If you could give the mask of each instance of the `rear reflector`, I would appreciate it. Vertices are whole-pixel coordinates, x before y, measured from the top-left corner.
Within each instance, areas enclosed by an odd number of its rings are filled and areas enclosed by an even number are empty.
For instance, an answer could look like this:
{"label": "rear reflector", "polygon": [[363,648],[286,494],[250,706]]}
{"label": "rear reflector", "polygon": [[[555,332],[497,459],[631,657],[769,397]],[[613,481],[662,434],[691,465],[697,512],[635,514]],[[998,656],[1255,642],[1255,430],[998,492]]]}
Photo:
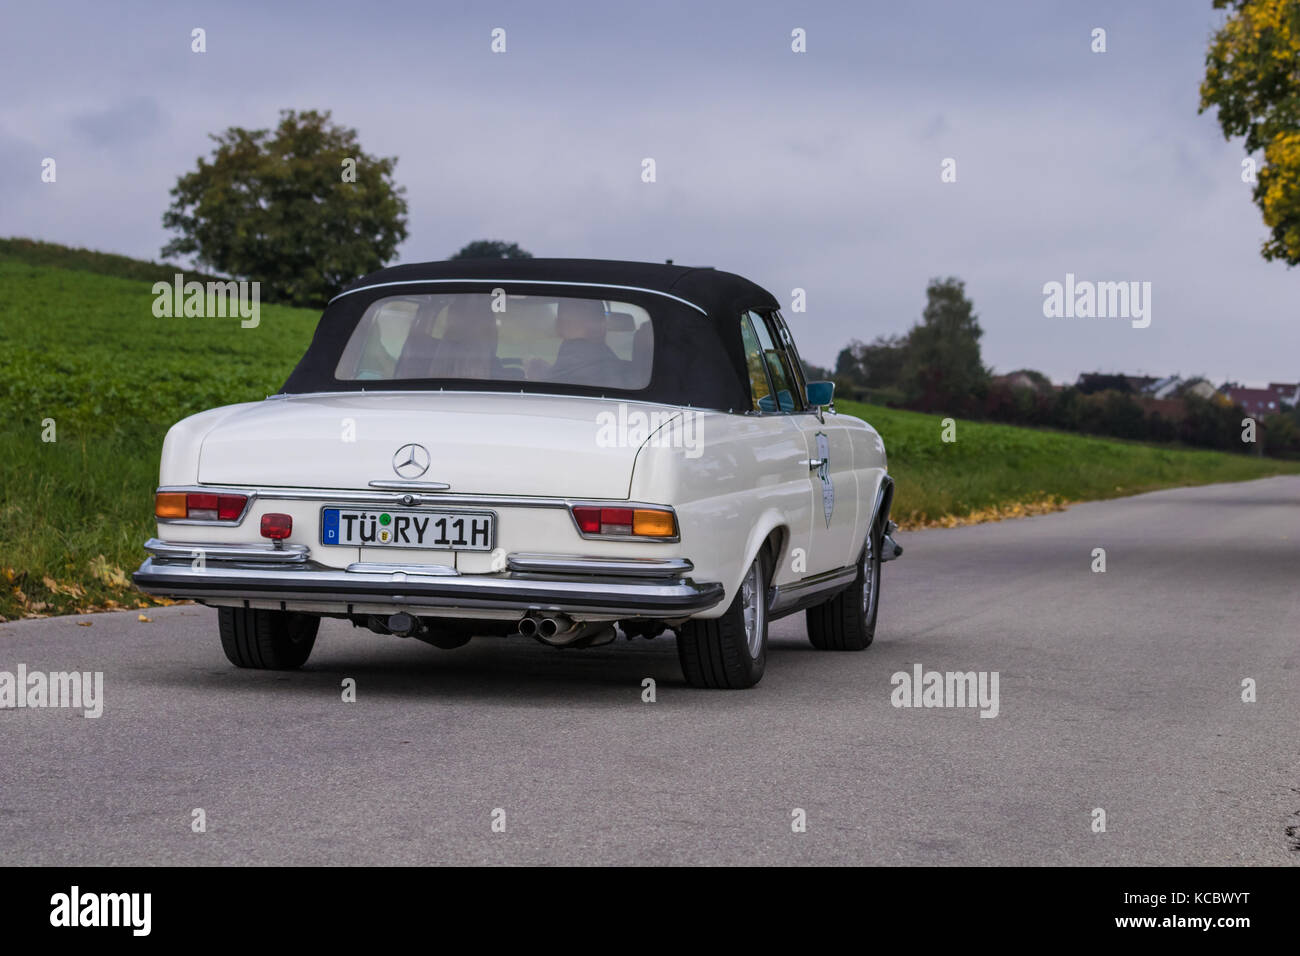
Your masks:
{"label": "rear reflector", "polygon": [[574,506],[572,512],[581,532],[591,535],[664,537],[676,537],[675,517],[671,511],[659,509],[583,506]]}
{"label": "rear reflector", "polygon": [[240,518],[247,504],[247,495],[222,495],[208,493],[158,492],[155,501],[155,514],[158,518],[206,521],[234,521]]}
{"label": "rear reflector", "polygon": [[292,531],[292,517],[286,514],[278,513],[268,513],[261,516],[260,531],[262,536],[271,539],[283,539],[289,537]]}

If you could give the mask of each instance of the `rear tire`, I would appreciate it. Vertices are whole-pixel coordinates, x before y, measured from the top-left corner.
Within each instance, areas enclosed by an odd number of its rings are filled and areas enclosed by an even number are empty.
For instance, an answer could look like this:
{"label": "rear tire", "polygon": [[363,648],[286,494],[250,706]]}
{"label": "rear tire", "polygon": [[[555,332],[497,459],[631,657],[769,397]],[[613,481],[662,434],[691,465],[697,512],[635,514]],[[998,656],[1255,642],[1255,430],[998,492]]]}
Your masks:
{"label": "rear tire", "polygon": [[272,670],[289,670],[298,668],[307,660],[314,646],[320,621],[317,616],[280,611],[218,607],[221,643],[228,660],[237,667]]}
{"label": "rear tire", "polygon": [[867,539],[854,583],[831,599],[806,611],[807,637],[814,647],[821,650],[852,651],[864,650],[873,642],[879,606],[881,571],[880,540],[873,528]]}
{"label": "rear tire", "polygon": [[690,686],[712,689],[740,689],[755,686],[761,679],[765,670],[768,619],[767,594],[770,577],[769,560],[764,549],[755,559],[727,610],[718,618],[686,621],[677,631],[677,646],[680,665]]}

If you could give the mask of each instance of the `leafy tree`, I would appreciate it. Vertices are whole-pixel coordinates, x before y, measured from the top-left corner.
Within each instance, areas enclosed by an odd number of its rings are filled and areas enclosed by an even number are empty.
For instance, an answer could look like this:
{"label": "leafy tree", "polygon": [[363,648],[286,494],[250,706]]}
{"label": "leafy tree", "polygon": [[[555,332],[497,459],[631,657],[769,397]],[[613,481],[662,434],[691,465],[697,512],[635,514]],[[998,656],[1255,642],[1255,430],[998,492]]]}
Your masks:
{"label": "leafy tree", "polygon": [[1188,393],[1183,399],[1185,414],[1179,430],[1179,438],[1189,444],[1210,448],[1242,450],[1240,421],[1245,415],[1239,406],[1214,402]]}
{"label": "leafy tree", "polygon": [[982,363],[979,342],[983,333],[961,280],[951,277],[946,279],[932,279],[927,288],[927,302],[921,323],[913,327],[908,336],[899,381],[912,405],[924,411],[943,411],[957,414],[969,411],[987,391],[991,371]]}
{"label": "leafy tree", "polygon": [[854,339],[838,353],[835,368],[835,376],[836,380],[850,386],[860,386],[865,384],[865,380],[862,359],[862,352],[865,348],[865,344],[859,340]]}
{"label": "leafy tree", "polygon": [[805,361],[802,362],[805,378],[808,382],[817,381],[828,381],[835,378],[830,370]]}
{"label": "leafy tree", "polygon": [[1206,58],[1206,74],[1200,89],[1200,113],[1215,105],[1225,138],[1244,135],[1247,152],[1263,151],[1264,157],[1252,195],[1271,233],[1260,249],[1265,260],[1281,260],[1292,266],[1300,264],[1300,0],[1214,0],[1214,8],[1230,10],[1227,20],[1213,36]]}
{"label": "leafy tree", "polygon": [[835,372],[835,377],[857,387],[884,388],[895,386],[898,382],[903,363],[903,357],[906,341],[904,336],[880,335],[869,344],[854,338],[838,355]]}
{"label": "leafy tree", "polygon": [[881,335],[864,347],[862,355],[862,366],[866,383],[871,388],[890,388],[898,385],[904,364],[907,345],[907,337],[898,335]]}
{"label": "leafy tree", "polygon": [[532,258],[532,254],[513,242],[507,243],[500,240],[473,240],[449,258],[453,260],[466,259],[495,258],[511,259],[522,258]]}
{"label": "leafy tree", "polygon": [[1133,389],[1126,376],[1120,374],[1098,373],[1081,373],[1075,385],[1084,396],[1105,391],[1111,391],[1123,393],[1130,393]]}
{"label": "leafy tree", "polygon": [[1276,414],[1265,419],[1261,424],[1261,441],[1263,454],[1273,457],[1300,457],[1300,429],[1297,425],[1295,416],[1291,414]]}
{"label": "leafy tree", "polygon": [[222,274],[261,281],[265,298],[302,305],[320,305],[356,276],[376,270],[394,257],[397,245],[407,236],[405,191],[391,179],[397,158],[376,158],[361,151],[355,130],[332,124],[329,112],[283,110],[276,130],[232,128],[211,137],[217,145],[209,159],[199,158],[197,170],[181,176],[171,192],[174,201],[163,217],[163,226],[181,233],[162,248],[163,257],[181,253]]}

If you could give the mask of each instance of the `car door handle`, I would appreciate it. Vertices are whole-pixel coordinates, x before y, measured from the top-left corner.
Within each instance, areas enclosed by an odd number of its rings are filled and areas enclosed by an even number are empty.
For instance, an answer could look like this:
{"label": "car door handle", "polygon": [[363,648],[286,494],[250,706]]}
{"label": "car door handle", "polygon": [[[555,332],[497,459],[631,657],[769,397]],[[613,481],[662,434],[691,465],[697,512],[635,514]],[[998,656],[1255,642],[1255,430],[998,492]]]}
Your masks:
{"label": "car door handle", "polygon": [[799,463],[806,464],[810,469],[816,469],[828,463],[828,459],[814,458],[813,459],[803,460]]}

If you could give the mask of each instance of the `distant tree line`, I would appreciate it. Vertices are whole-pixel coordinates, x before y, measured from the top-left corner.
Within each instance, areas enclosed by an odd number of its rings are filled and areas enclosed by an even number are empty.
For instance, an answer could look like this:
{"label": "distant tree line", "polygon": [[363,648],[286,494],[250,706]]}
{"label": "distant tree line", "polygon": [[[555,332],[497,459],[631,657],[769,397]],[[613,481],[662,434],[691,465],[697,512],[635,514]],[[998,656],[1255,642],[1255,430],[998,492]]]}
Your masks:
{"label": "distant tree line", "polygon": [[979,342],[983,332],[961,279],[931,279],[922,319],[905,335],[882,335],[868,343],[855,339],[839,352],[833,374],[839,396],[890,406],[963,417],[1142,441],[1180,443],[1198,447],[1284,457],[1300,457],[1300,409],[1285,409],[1256,423],[1256,443],[1242,441],[1244,410],[1220,396],[1205,397],[1184,388],[1174,400],[1157,401],[1135,394],[1126,376],[1093,374],[1081,378],[1079,385],[1057,388],[1040,372],[1027,369],[995,378],[981,360]]}

